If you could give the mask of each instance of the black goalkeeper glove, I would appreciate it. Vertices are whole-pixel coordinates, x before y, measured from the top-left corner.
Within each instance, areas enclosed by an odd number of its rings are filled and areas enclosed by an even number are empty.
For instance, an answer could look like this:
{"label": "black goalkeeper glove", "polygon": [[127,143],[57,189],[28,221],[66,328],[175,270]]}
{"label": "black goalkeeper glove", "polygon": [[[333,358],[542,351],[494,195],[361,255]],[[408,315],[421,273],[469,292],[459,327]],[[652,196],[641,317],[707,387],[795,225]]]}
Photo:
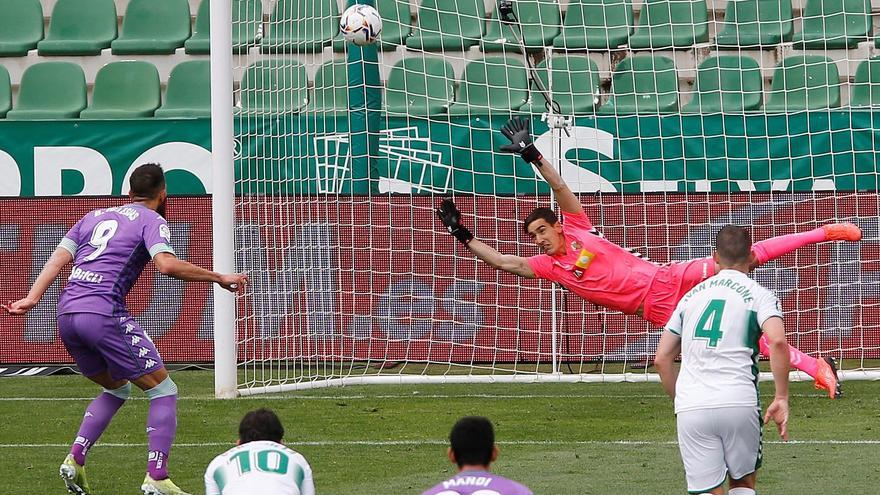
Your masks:
{"label": "black goalkeeper glove", "polygon": [[440,205],[435,211],[437,215],[449,233],[455,237],[460,242],[466,246],[474,237],[470,231],[460,223],[461,218],[461,214],[454,202],[450,199],[444,199]]}
{"label": "black goalkeeper glove", "polygon": [[530,131],[530,120],[519,117],[515,117],[511,119],[502,127],[501,132],[505,137],[511,141],[511,144],[505,145],[500,148],[502,151],[516,153],[520,155],[525,161],[540,166],[540,162],[542,155],[534,145]]}

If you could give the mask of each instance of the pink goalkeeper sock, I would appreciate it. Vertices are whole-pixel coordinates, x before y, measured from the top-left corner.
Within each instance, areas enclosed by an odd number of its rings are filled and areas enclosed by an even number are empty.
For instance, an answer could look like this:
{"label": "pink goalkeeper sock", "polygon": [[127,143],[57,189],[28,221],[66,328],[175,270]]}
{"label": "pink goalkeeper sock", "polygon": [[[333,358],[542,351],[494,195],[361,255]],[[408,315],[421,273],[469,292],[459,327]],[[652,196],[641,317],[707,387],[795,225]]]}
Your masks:
{"label": "pink goalkeeper sock", "polygon": [[769,261],[780,257],[801,247],[811,244],[822,242],[826,240],[826,235],[824,229],[820,227],[806,232],[792,234],[774,237],[753,244],[752,251],[759,263],[763,264]]}
{"label": "pink goalkeeper sock", "polygon": [[[794,368],[804,372],[815,379],[818,372],[818,360],[807,355],[794,347],[789,345],[789,357],[791,366]],[[769,358],[769,345],[766,336],[762,334],[759,340],[759,344],[761,355]]]}

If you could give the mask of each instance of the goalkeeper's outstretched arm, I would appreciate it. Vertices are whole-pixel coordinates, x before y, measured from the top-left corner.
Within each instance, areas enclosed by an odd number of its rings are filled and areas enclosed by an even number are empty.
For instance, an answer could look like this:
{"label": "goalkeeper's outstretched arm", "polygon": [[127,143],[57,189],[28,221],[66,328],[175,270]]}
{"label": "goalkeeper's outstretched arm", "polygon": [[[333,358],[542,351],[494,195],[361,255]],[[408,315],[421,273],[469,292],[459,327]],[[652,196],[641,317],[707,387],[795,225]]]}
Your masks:
{"label": "goalkeeper's outstretched arm", "polygon": [[533,143],[530,128],[530,120],[518,117],[513,117],[502,127],[501,133],[512,142],[499,148],[503,151],[519,154],[526,161],[534,165],[555,194],[557,203],[563,212],[577,214],[582,214],[584,211],[578,199],[564,181],[557,171],[543,156]]}
{"label": "goalkeeper's outstretched arm", "polygon": [[450,199],[445,199],[436,211],[437,215],[450,234],[479,258],[490,266],[513,274],[528,278],[534,278],[535,274],[525,258],[512,255],[505,255],[484,243],[476,239],[468,228],[461,224],[461,214],[454,202]]}

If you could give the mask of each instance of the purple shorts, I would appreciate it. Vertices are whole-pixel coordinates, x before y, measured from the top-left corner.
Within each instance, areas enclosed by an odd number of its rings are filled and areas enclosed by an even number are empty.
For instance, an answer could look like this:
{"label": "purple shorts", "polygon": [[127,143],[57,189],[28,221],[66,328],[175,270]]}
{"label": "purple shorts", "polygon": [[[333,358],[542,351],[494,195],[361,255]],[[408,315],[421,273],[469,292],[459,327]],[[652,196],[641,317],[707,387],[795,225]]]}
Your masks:
{"label": "purple shorts", "polygon": [[96,375],[107,370],[114,380],[126,379],[131,380],[161,369],[164,365],[154,344],[138,323],[130,316],[115,317],[90,313],[69,313],[58,315],[57,320],[60,336],[69,353],[74,359],[82,374],[88,377]]}

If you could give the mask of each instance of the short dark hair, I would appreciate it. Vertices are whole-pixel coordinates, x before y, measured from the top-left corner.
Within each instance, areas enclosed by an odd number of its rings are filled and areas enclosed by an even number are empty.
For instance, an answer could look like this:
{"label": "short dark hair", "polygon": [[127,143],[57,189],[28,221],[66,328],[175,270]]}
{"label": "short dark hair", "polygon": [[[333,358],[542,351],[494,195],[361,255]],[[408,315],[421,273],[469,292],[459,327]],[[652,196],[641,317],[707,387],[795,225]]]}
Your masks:
{"label": "short dark hair", "polygon": [[456,460],[459,467],[466,465],[476,465],[487,466],[491,463],[494,446],[494,431],[491,422],[485,417],[470,416],[462,418],[454,425],[450,434],[450,444]]}
{"label": "short dark hair", "polygon": [[558,217],[554,211],[551,208],[543,207],[536,208],[527,216],[523,222],[523,228],[524,232],[528,233],[528,228],[531,223],[537,220],[541,219],[545,220],[548,224],[553,225],[558,222]]}
{"label": "short dark hair", "polygon": [[129,179],[130,191],[134,196],[149,199],[154,199],[165,187],[165,179],[163,170],[159,164],[152,163],[149,163],[138,166],[132,173]]}
{"label": "short dark hair", "polygon": [[749,261],[751,257],[751,250],[752,242],[749,232],[744,228],[732,225],[725,225],[718,233],[716,237],[716,248],[721,264],[728,266],[738,265]]}
{"label": "short dark hair", "polygon": [[256,441],[266,440],[280,443],[284,434],[284,429],[278,417],[272,410],[265,408],[261,408],[256,410],[248,412],[241,421],[239,427],[239,438],[241,444]]}

